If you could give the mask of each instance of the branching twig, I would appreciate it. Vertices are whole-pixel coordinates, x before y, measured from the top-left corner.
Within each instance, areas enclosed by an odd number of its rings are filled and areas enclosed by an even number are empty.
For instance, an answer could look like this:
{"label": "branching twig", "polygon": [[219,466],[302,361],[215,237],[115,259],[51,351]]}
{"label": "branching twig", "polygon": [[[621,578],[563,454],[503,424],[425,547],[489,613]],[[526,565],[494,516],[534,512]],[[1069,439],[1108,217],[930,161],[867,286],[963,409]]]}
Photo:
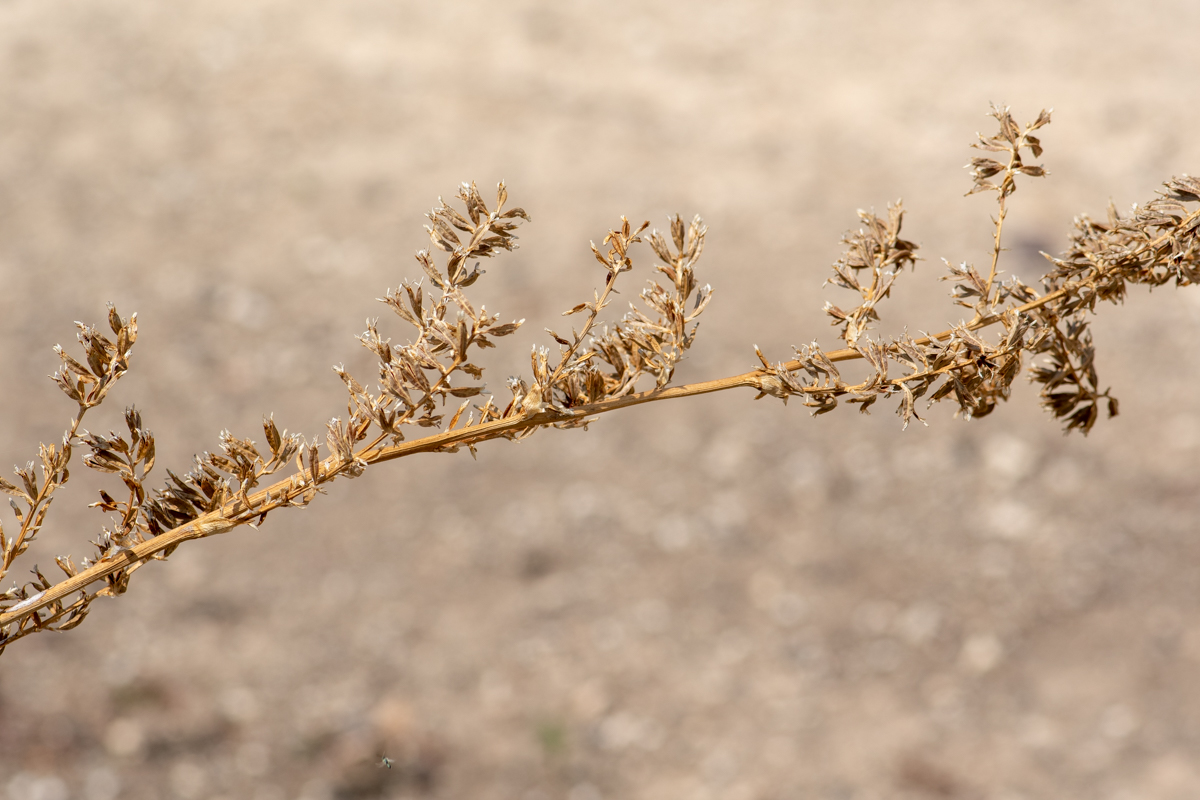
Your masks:
{"label": "branching twig", "polygon": [[[151,559],[163,559],[183,542],[261,523],[275,509],[306,505],[334,479],[357,476],[373,465],[424,452],[446,452],[500,438],[521,439],[544,427],[582,427],[600,415],[631,406],[745,387],[785,400],[796,396],[816,414],[827,413],[843,398],[865,411],[879,399],[899,394],[898,412],[906,425],[917,416],[916,399],[953,399],[964,417],[984,416],[1006,397],[1026,355],[1044,355],[1047,361],[1030,369],[1030,379],[1042,385],[1042,402],[1067,428],[1088,432],[1104,405],[1115,415],[1117,401],[1099,387],[1086,317],[1100,300],[1119,301],[1128,283],[1189,285],[1200,276],[1200,181],[1186,176],[1168,181],[1164,195],[1124,217],[1111,210],[1106,225],[1080,217],[1069,249],[1044,277],[1042,295],[1015,279],[998,281],[1003,224],[1017,175],[1041,176],[1043,169],[1021,163],[1022,148],[1040,156],[1041,144],[1031,133],[1050,122],[1047,111],[1022,130],[1006,109],[992,109],[1001,131],[975,146],[1008,153],[1008,164],[973,158],[975,188],[998,192],[991,267],[986,280],[967,264],[952,268],[955,301],[974,310],[974,317],[936,334],[883,341],[870,337],[870,326],[900,273],[915,263],[917,246],[899,237],[903,214],[897,203],[885,219],[860,211],[861,230],[845,239],[848,251],[834,266],[833,283],[858,293],[858,305],[847,311],[826,305],[848,347],[824,353],[816,343],[795,348],[795,358],[773,364],[755,348],[761,367],[723,379],[671,387],[675,366],[695,340],[698,318],[713,295],[710,286],[699,287],[693,274],[708,230],[697,216],[686,230],[679,216],[671,221],[670,241],[655,230],[648,236],[667,286],[652,281],[629,312],[594,336],[619,274],[634,268],[631,250],[647,227],[622,222],[593,253],[606,269],[603,289],[565,314],[588,312],[583,326],[566,338],[550,330],[561,351],[552,367],[548,349],[534,348],[531,380],[509,379],[513,398],[502,411],[490,397],[462,420],[472,396],[483,396],[482,370],[470,362],[470,352],[515,331],[524,320],[505,324],[471,303],[464,291],[484,273],[469,261],[516,248],[514,229],[529,217],[520,209],[503,211],[508,194],[502,184],[492,211],[472,183],[461,188],[462,213],[443,202],[429,214],[431,242],[447,256],[441,268],[425,250],[416,256],[437,297],[412,281],[382,299],[416,334],[408,344],[392,345],[372,319],[359,340],[379,358],[379,388],[373,393],[340,367],[336,368],[348,391],[347,419],[329,421],[324,459],[317,444],[263,422],[267,456],[250,440],[223,431],[219,453],[203,453],[183,477],[170,471],[167,486],[150,494],[142,484],[154,465],[154,439],[132,407],[124,414],[129,437],[78,432],[84,413],[99,402],[127,368],[137,324],[109,310],[116,343],[81,325],[86,365],[57,350],[64,364],[54,379],[79,409],[59,448],[42,446],[42,482],[30,466],[17,472],[21,486],[0,479],[0,490],[12,495],[20,529],[14,538],[3,537],[1,578],[41,528],[55,488],[66,482],[72,447],[86,445],[85,466],[118,476],[129,492],[123,501],[103,492],[96,507],[113,515],[113,529],[102,528],[97,557],[78,568],[68,557],[57,559],[67,578],[54,584],[34,567],[36,580],[0,594],[0,647],[38,631],[70,629],[81,622],[95,596],[123,594],[134,571]],[[869,373],[858,383],[846,383],[836,364],[864,359]],[[440,428],[437,433],[406,442],[404,427]],[[449,397],[464,399],[447,424],[439,412]],[[263,488],[260,483],[292,462],[296,472]],[[638,392],[638,383],[648,375],[655,386]],[[983,331],[999,326],[1001,335],[989,341]]]}

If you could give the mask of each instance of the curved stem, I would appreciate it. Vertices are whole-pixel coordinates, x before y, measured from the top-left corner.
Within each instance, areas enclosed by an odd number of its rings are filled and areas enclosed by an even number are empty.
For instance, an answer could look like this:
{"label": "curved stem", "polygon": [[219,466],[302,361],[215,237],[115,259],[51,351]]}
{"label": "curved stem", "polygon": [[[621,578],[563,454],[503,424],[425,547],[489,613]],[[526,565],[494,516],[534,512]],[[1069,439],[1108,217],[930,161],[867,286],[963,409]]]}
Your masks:
{"label": "curved stem", "polygon": [[[189,540],[225,532],[240,524],[264,513],[290,504],[316,490],[312,482],[294,475],[249,495],[249,505],[239,499],[232,500],[220,509],[103,560],[0,615],[0,627],[20,622],[39,610],[121,570]],[[551,408],[535,414],[519,415],[444,432],[420,439],[379,448],[372,446],[359,451],[358,457],[368,464],[383,463],[418,453],[443,450],[457,445],[472,444],[528,429],[570,420],[577,420],[641,404],[694,396],[743,387],[758,389],[767,370],[758,369],[738,375],[680,386],[656,389],[576,407],[564,413]],[[847,361],[863,358],[857,350],[843,349],[825,354],[831,361]],[[1068,293],[1064,288],[1019,307],[1021,311],[1036,308]],[[341,463],[335,455],[321,462],[321,475],[326,476]],[[991,315],[972,322],[968,327],[978,329],[999,321],[999,316]],[[950,337],[951,330],[917,339],[918,345]],[[788,370],[801,367],[797,360],[784,364]]]}
{"label": "curved stem", "polygon": [[[109,557],[0,614],[0,628],[25,620],[41,609],[121,570],[130,567],[188,540],[224,533],[268,511],[289,505],[318,491],[318,487],[298,473],[250,495],[248,504],[240,499],[233,499],[220,509]],[[444,450],[462,444],[471,444],[532,428],[585,418],[640,404],[693,396],[742,387],[760,389],[762,378],[771,373],[765,369],[757,369],[737,375],[681,386],[660,388],[576,407],[564,412],[549,408],[538,413],[508,417],[381,448],[370,446],[360,451],[357,456],[368,464],[382,463],[418,453]],[[1066,284],[1056,290],[1013,309],[1018,313],[1024,313],[1076,294],[1097,282],[1104,272],[1099,269],[1092,277]],[[835,362],[855,360],[864,357],[858,350],[848,348],[825,353],[826,357]],[[1002,317],[994,313],[971,320],[966,326],[971,331],[997,324]],[[954,331],[949,329],[915,340],[915,344],[923,345],[949,338]],[[336,455],[321,461],[320,472],[322,476],[340,463]],[[1154,250],[1170,238],[1169,232],[1142,246],[1141,250]],[[1200,210],[1186,217],[1179,227],[1186,228],[1200,217]],[[788,371],[801,368],[801,362],[794,360],[782,364]],[[907,376],[891,381],[898,384],[914,377]]]}

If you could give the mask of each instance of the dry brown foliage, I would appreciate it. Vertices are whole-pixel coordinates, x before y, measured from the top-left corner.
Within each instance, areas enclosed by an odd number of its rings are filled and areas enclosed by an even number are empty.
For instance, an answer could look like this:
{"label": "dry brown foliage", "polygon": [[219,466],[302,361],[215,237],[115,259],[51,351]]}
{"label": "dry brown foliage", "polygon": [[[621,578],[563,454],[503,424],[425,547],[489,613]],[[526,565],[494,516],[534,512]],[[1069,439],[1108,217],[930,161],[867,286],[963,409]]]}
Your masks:
{"label": "dry brown foliage", "polygon": [[[82,419],[127,371],[137,335],[136,314],[126,319],[109,306],[111,337],[80,323],[81,362],[56,346],[62,364],[53,379],[78,409],[60,445],[41,445],[38,461],[15,471],[20,482],[0,481],[16,517],[16,533],[0,533],[0,580],[40,533],[56,490],[67,482],[72,451],[84,447],[83,465],[118,477],[125,488],[116,497],[104,490],[94,505],[110,516],[94,543],[96,554],[78,565],[65,555],[55,559],[65,578],[55,583],[33,566],[33,580],[0,593],[0,649],[35,632],[72,629],[84,620],[95,597],[123,594],[134,572],[151,560],[165,560],[181,543],[260,523],[275,509],[306,506],[333,480],[357,477],[371,465],[423,452],[450,452],[496,438],[521,439],[544,427],[585,427],[600,414],[628,406],[741,387],[758,389],[758,397],[797,398],[817,415],[833,410],[843,399],[865,411],[880,399],[896,396],[903,425],[917,418],[917,399],[953,400],[965,418],[987,415],[1005,398],[1027,359],[1044,407],[1070,431],[1088,432],[1102,413],[1117,414],[1117,401],[1098,382],[1088,321],[1098,301],[1120,302],[1129,284],[1190,286],[1200,275],[1200,179],[1172,177],[1159,197],[1123,216],[1110,206],[1106,222],[1079,216],[1066,253],[1052,258],[1040,292],[999,271],[1006,206],[1021,177],[1043,177],[1043,167],[1024,163],[1043,154],[1036,132],[1051,121],[1048,111],[1021,127],[1006,108],[992,108],[999,132],[972,145],[988,155],[971,158],[973,192],[994,192],[998,201],[992,256],[986,276],[970,264],[947,265],[952,297],[973,315],[946,331],[923,337],[872,338],[871,327],[896,280],[915,264],[917,245],[900,237],[903,212],[898,203],[883,218],[859,211],[862,227],[848,236],[829,282],[856,293],[854,308],[825,305],[846,348],[826,352],[815,342],[795,348],[793,359],[772,363],[756,348],[761,367],[740,375],[683,386],[670,386],[676,365],[695,341],[698,317],[711,301],[712,288],[699,285],[694,273],[708,231],[701,219],[672,219],[669,234],[633,226],[625,219],[592,251],[604,270],[603,287],[563,315],[585,315],[569,336],[547,329],[557,348],[534,348],[529,379],[509,378],[510,400],[499,403],[483,393],[482,369],[470,361],[474,352],[515,331],[525,320],[502,323],[465,293],[483,275],[476,261],[516,248],[515,229],[530,218],[522,208],[507,209],[507,190],[501,183],[492,209],[473,183],[458,190],[459,209],[441,201],[429,214],[428,233],[444,264],[426,250],[416,256],[427,281],[407,281],[381,299],[414,333],[406,345],[392,344],[371,320],[359,341],[378,357],[379,382],[374,393],[339,366],[335,369],[348,390],[347,417],[329,420],[324,443],[279,430],[271,417],[263,421],[265,452],[253,440],[221,432],[219,453],[202,453],[183,476],[168,469],[165,487],[149,491],[144,484],[155,463],[154,438],[132,406],[124,412],[127,434],[80,431]],[[633,269],[632,248],[644,240],[651,244],[658,272],[627,313],[597,329],[620,275]],[[869,366],[867,377],[854,385],[843,379],[836,363],[861,359]],[[293,473],[261,489],[264,479],[294,463]],[[436,431],[408,441],[409,426]]]}

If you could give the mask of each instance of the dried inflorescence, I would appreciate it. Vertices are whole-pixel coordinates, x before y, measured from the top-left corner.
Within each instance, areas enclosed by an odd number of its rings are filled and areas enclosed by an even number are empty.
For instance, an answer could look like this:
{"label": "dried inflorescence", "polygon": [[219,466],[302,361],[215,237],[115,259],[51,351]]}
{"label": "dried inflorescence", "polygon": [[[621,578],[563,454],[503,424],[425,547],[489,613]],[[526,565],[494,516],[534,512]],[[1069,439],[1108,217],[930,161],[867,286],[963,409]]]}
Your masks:
{"label": "dried inflorescence", "polygon": [[[799,397],[818,414],[832,410],[843,396],[864,411],[879,398],[900,394],[898,412],[906,425],[917,416],[916,399],[927,396],[931,402],[952,398],[966,418],[985,416],[1007,397],[1026,355],[1045,357],[1030,369],[1030,379],[1041,385],[1041,403],[1070,430],[1090,431],[1103,409],[1115,416],[1118,402],[1098,382],[1087,318],[1099,300],[1121,301],[1127,283],[1188,285],[1196,280],[1200,251],[1197,241],[1200,211],[1188,204],[1200,201],[1200,181],[1188,177],[1171,179],[1164,195],[1124,218],[1111,209],[1107,226],[1083,217],[1077,220],[1071,248],[1062,258],[1049,258],[1054,267],[1044,278],[1040,294],[1013,277],[1002,281],[997,267],[1008,198],[1016,191],[1018,176],[1043,177],[1043,167],[1024,163],[1026,151],[1034,157],[1042,155],[1041,142],[1033,133],[1051,122],[1046,110],[1032,123],[1021,128],[1006,108],[992,111],[1000,130],[994,137],[980,136],[976,148],[1007,154],[1006,163],[983,157],[972,158],[973,193],[992,190],[998,200],[991,268],[985,278],[971,264],[947,265],[955,302],[972,310],[975,316],[941,333],[916,339],[906,335],[886,341],[868,335],[869,323],[878,319],[877,307],[905,266],[913,264],[915,246],[900,239],[900,206],[891,207],[887,221],[861,211],[864,228],[844,240],[848,251],[834,266],[833,283],[860,293],[860,305],[848,312],[827,303],[826,310],[840,327],[849,349],[825,354],[815,343],[796,349],[794,360],[772,365],[758,352],[764,374],[759,383],[760,396]],[[834,361],[863,358],[872,369],[865,381],[851,385],[842,380]],[[991,339],[981,330],[996,325],[1001,331]],[[870,282],[858,277],[870,269]]]}
{"label": "dried inflorescence", "polygon": [[[73,448],[85,447],[84,466],[119,477],[125,492],[102,491],[94,506],[110,516],[95,542],[95,556],[78,567],[65,555],[56,561],[67,577],[55,584],[34,566],[34,580],[0,593],[0,647],[38,631],[71,629],[82,621],[95,597],[126,592],[132,573],[150,560],[164,559],[183,542],[262,522],[273,509],[309,504],[334,479],[357,476],[372,465],[422,452],[448,452],[496,438],[521,439],[544,427],[584,427],[599,414],[628,406],[739,387],[757,388],[759,397],[797,398],[817,415],[833,410],[843,399],[863,410],[895,394],[904,426],[918,417],[917,400],[953,400],[966,418],[988,415],[1007,395],[1027,356],[1042,358],[1029,369],[1047,409],[1070,430],[1089,431],[1104,407],[1115,415],[1117,402],[1098,383],[1087,319],[1099,300],[1121,301],[1128,283],[1190,285],[1200,273],[1200,180],[1172,178],[1162,196],[1124,216],[1111,209],[1106,224],[1079,217],[1068,251],[1052,261],[1040,293],[998,270],[1007,200],[1016,191],[1018,176],[1042,177],[1045,169],[1024,162],[1043,153],[1036,132],[1051,121],[1047,111],[1022,128],[1005,108],[992,108],[1000,131],[973,146],[1003,156],[972,158],[972,192],[994,191],[998,204],[991,262],[986,277],[969,264],[947,265],[953,299],[973,315],[939,334],[882,339],[870,332],[898,277],[917,262],[917,245],[900,237],[903,208],[890,205],[885,219],[860,210],[861,228],[843,238],[846,253],[834,264],[830,282],[856,294],[853,308],[825,307],[846,348],[827,352],[815,342],[797,347],[791,360],[771,364],[756,346],[760,367],[744,374],[686,386],[670,386],[678,362],[695,343],[699,316],[712,298],[712,289],[695,278],[708,229],[698,216],[688,226],[676,215],[668,235],[622,220],[592,252],[604,269],[603,286],[563,315],[584,315],[579,328],[563,334],[547,329],[555,345],[532,349],[530,377],[508,379],[512,398],[502,406],[485,397],[482,368],[472,362],[475,352],[516,331],[525,320],[504,323],[468,298],[467,291],[484,273],[477,261],[517,247],[515,230],[530,217],[520,208],[505,209],[508,193],[501,183],[491,210],[474,184],[463,184],[457,195],[461,210],[442,201],[427,216],[429,237],[445,263],[426,250],[416,254],[424,279],[406,282],[380,299],[412,330],[406,344],[394,344],[372,319],[358,340],[378,358],[378,385],[373,392],[339,366],[334,368],[347,389],[347,417],[329,420],[324,443],[279,430],[271,417],[263,420],[266,453],[252,440],[221,432],[219,453],[202,453],[184,476],[168,470],[166,486],[149,492],[144,484],[155,463],[154,437],[133,407],[124,412],[128,434],[80,432],[80,422],[126,371],[137,334],[136,315],[125,321],[110,305],[109,322],[116,341],[80,324],[83,362],[56,348],[63,365],[53,378],[78,408],[60,446],[42,445],[40,481],[32,463],[16,471],[20,484],[0,479],[0,490],[8,494],[20,528],[10,537],[0,529],[0,580],[42,528],[54,491],[66,481]],[[655,253],[657,274],[622,318],[601,324],[620,275],[634,269],[633,248],[645,240]],[[836,364],[852,359],[866,362],[866,378],[849,383]],[[295,464],[291,475],[260,489],[263,479]],[[406,425],[426,430],[422,437],[405,439]]]}
{"label": "dried inflorescence", "polygon": [[[605,256],[593,245],[594,256],[609,270],[603,295],[564,312],[565,316],[587,311],[588,317],[582,329],[568,341],[550,331],[562,349],[564,358],[558,376],[566,380],[549,382],[554,385],[553,404],[566,410],[624,396],[633,392],[643,374],[653,377],[656,388],[669,385],[677,364],[695,340],[699,317],[713,296],[711,285],[698,286],[693,269],[703,250],[707,227],[697,215],[686,229],[679,215],[671,220],[671,241],[656,230],[647,237],[660,262],[655,269],[669,281],[667,287],[652,279],[640,295],[645,311],[633,304],[621,320],[606,328],[600,337],[592,339],[589,348],[579,351],[579,345],[593,328],[619,273],[632,268],[627,249],[638,241],[648,222],[632,234],[627,220],[622,218],[622,228],[612,231],[604,241],[613,245]],[[598,366],[598,361],[608,365],[607,369]]]}
{"label": "dried inflorescence", "polygon": [[[86,364],[69,355],[61,346],[54,349],[62,362],[52,379],[76,405],[76,413],[59,446],[42,444],[39,449],[41,480],[36,473],[34,461],[16,470],[20,486],[0,477],[0,491],[10,495],[9,503],[19,526],[15,535],[6,535],[0,524],[0,580],[4,579],[16,558],[23,554],[41,530],[55,493],[70,477],[68,466],[75,446],[81,441],[92,450],[84,459],[86,465],[106,472],[110,463],[122,459],[106,439],[88,434],[78,438],[79,427],[86,412],[101,404],[112,387],[129,369],[129,360],[137,335],[136,314],[126,320],[109,304],[109,324],[116,340],[111,340],[95,328],[76,323],[79,328],[78,338]],[[24,606],[33,606],[53,585],[35,565],[32,571],[36,579],[23,585],[15,585],[0,595],[0,614],[10,614]],[[47,619],[54,620],[56,629],[67,630],[80,624],[86,615],[92,595],[86,594],[67,604],[60,597],[45,604]],[[153,438],[148,436],[134,448],[133,458],[136,463],[153,465]],[[59,556],[55,562],[70,580],[77,575],[78,569],[69,556]],[[12,634],[0,625],[0,652]],[[112,510],[122,510],[115,503]]]}
{"label": "dried inflorescence", "polygon": [[1102,403],[1113,416],[1117,410],[1116,400],[1099,388],[1094,363],[1094,350],[1087,317],[1095,311],[1097,301],[1122,302],[1128,283],[1160,286],[1172,281],[1178,287],[1194,284],[1200,276],[1200,211],[1193,204],[1200,202],[1200,180],[1185,175],[1168,181],[1161,196],[1123,216],[1110,205],[1106,225],[1082,216],[1077,218],[1069,249],[1060,258],[1049,258],[1054,267],[1042,280],[1050,301],[1029,313],[1048,335],[1039,342],[1034,352],[1047,354],[1046,364],[1035,369],[1032,378],[1042,385],[1041,399],[1056,417],[1066,419],[1068,427],[1087,431],[1098,418]]}
{"label": "dried inflorescence", "polygon": [[[899,238],[903,217],[902,205],[899,201],[889,207],[886,221],[861,209],[857,212],[864,227],[842,239],[847,247],[845,253],[833,266],[834,276],[826,282],[858,292],[860,303],[854,308],[846,312],[827,301],[825,311],[841,329],[839,335],[852,349],[872,322],[879,320],[876,304],[889,297],[892,286],[903,269],[915,267],[917,244]],[[863,273],[869,274],[870,280],[866,281]]]}

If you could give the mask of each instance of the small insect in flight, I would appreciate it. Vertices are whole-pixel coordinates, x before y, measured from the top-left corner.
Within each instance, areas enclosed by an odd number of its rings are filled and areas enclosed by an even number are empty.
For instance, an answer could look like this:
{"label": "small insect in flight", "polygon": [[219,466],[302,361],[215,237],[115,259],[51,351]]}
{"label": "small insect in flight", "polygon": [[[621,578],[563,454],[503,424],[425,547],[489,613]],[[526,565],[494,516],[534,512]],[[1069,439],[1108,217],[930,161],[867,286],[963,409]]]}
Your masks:
{"label": "small insect in flight", "polygon": [[386,756],[382,756],[378,766],[382,768],[386,768],[391,769],[396,761]]}

